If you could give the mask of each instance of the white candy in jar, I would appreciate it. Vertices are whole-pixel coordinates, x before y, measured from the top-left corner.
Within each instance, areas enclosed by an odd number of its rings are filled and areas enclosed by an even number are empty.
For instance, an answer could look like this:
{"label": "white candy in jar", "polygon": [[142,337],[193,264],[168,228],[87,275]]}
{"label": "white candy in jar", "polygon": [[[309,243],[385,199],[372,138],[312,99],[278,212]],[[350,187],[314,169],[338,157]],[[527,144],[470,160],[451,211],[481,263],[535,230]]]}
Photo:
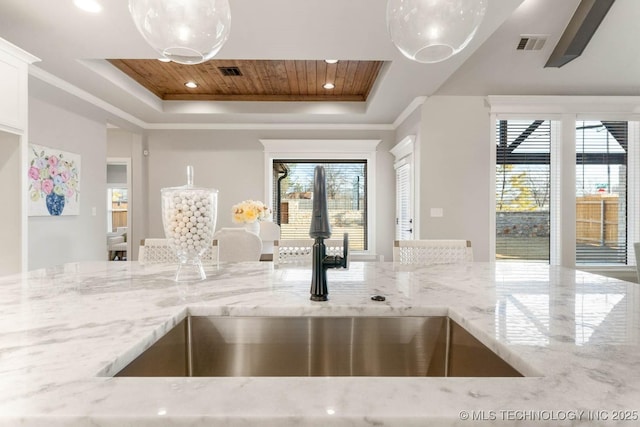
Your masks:
{"label": "white candy in jar", "polygon": [[169,205],[165,214],[165,220],[168,225],[168,236],[172,236],[175,243],[181,250],[196,251],[206,248],[212,238],[212,229],[209,225],[212,220],[212,212],[210,212],[210,192],[187,191],[181,191],[171,197]]}

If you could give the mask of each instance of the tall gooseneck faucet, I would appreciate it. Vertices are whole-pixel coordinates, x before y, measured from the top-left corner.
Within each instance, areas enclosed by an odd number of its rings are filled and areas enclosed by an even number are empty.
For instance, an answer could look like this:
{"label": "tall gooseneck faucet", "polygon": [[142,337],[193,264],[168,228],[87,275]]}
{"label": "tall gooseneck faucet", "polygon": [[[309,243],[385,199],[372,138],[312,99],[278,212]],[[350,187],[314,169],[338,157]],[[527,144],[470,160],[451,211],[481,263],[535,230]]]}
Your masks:
{"label": "tall gooseneck faucet", "polygon": [[347,268],[348,262],[348,234],[344,233],[343,256],[327,256],[324,240],[331,237],[331,229],[329,221],[327,204],[325,170],[323,166],[316,166],[314,173],[313,208],[309,236],[314,239],[312,251],[312,277],[310,293],[312,301],[327,301],[328,297],[328,290],[326,272],[328,268]]}

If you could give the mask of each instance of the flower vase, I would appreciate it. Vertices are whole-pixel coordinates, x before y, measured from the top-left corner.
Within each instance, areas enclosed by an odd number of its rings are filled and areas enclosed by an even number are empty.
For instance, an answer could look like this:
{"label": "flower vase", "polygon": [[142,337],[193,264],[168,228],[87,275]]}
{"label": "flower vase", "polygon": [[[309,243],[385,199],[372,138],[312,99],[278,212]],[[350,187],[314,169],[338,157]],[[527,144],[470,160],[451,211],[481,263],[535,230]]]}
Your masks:
{"label": "flower vase", "polygon": [[244,224],[244,228],[249,232],[259,235],[260,231],[260,225],[258,221],[254,221],[254,222]]}
{"label": "flower vase", "polygon": [[47,209],[51,216],[57,216],[61,215],[65,205],[65,195],[59,195],[53,192],[47,195],[45,200]]}

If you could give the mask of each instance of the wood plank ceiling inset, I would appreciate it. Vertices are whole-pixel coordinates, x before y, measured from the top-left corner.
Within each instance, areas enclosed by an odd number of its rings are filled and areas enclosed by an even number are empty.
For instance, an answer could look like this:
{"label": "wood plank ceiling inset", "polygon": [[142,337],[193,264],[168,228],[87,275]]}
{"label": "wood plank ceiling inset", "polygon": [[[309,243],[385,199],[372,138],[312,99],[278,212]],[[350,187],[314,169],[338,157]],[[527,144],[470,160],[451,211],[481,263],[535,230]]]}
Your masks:
{"label": "wood plank ceiling inset", "polygon": [[[108,59],[109,62],[163,100],[207,100],[230,101],[341,101],[362,102],[366,101],[384,61],[360,61],[342,60],[335,64],[328,64],[323,60],[212,60],[196,65],[184,65],[173,62],[163,62],[153,59]],[[224,76],[221,68],[236,67],[242,75]],[[197,88],[191,89],[184,86],[187,81],[193,81],[199,84]],[[326,82],[334,83],[335,88],[330,90],[322,88]]]}

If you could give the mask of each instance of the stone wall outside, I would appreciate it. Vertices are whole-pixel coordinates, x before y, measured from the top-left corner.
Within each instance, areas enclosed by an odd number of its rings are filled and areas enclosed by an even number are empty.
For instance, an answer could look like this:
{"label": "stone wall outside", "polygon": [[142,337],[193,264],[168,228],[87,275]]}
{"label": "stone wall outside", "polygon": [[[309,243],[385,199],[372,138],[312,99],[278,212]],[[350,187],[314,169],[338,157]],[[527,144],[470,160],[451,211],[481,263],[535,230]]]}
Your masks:
{"label": "stone wall outside", "polygon": [[549,218],[549,211],[530,211],[526,212],[496,212],[496,229],[498,237],[547,237],[550,235]]}

